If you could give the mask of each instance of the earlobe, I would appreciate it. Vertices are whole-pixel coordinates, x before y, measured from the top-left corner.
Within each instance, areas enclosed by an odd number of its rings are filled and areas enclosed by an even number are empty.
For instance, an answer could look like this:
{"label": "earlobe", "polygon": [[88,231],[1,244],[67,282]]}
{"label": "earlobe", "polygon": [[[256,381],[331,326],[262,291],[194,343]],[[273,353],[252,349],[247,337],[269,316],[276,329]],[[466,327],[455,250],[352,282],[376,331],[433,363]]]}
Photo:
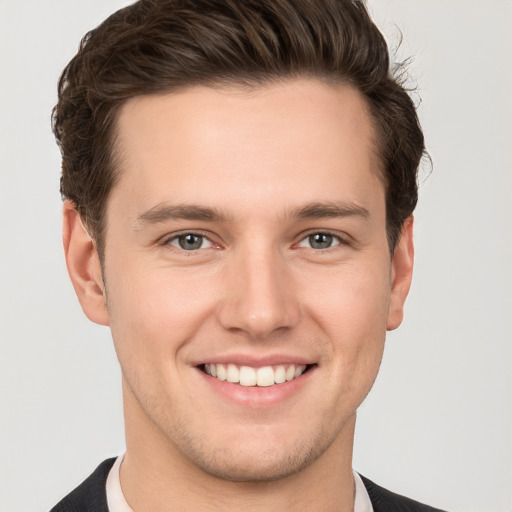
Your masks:
{"label": "earlobe", "polygon": [[63,242],[68,272],[79,301],[85,314],[91,321],[103,325],[109,324],[104,285],[99,258],[95,244],[82,224],[81,218],[72,201],[66,200],[63,207]]}
{"label": "earlobe", "polygon": [[413,217],[411,216],[406,219],[402,228],[399,240],[392,257],[391,268],[391,291],[387,327],[388,331],[396,329],[401,323],[403,319],[403,310],[405,301],[411,285],[414,260],[413,225]]}

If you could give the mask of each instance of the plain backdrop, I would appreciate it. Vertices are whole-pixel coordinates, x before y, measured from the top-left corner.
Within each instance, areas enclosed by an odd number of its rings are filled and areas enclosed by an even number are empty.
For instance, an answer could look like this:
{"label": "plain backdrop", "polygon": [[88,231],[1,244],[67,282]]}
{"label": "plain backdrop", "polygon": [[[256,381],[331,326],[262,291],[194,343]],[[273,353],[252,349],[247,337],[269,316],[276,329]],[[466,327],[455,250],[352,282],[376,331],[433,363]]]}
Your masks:
{"label": "plain backdrop", "polygon": [[[422,98],[420,114],[433,164],[432,174],[425,165],[416,218],[417,257],[414,281],[402,327],[389,335],[381,372],[370,396],[360,409],[353,467],[385,487],[454,512],[512,512],[512,205],[512,3],[507,0],[373,0],[369,5],[393,49],[402,31],[404,42],[397,56],[414,58],[409,71],[418,88],[414,99]],[[91,472],[101,460],[124,451],[119,369],[108,329],[91,324],[82,313],[66,274],[60,239],[59,153],[50,130],[50,111],[55,102],[57,76],[75,52],[81,36],[127,0],[0,0],[0,386],[0,512],[46,511]]]}

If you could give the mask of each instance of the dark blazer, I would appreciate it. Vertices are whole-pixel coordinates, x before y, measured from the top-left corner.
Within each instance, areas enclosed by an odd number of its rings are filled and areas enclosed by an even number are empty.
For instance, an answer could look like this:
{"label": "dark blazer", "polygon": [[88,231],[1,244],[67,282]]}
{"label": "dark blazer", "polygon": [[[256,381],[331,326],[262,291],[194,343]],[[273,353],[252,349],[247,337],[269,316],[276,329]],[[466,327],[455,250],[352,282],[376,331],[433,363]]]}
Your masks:
{"label": "dark blazer", "polygon": [[[116,458],[104,460],[98,467],[88,478],[68,495],[59,502],[50,512],[108,512],[106,493],[106,482],[108,474]],[[438,509],[425,505],[410,499],[391,492],[375,484],[366,478],[361,476],[368,493],[373,506],[374,512],[443,512]]]}

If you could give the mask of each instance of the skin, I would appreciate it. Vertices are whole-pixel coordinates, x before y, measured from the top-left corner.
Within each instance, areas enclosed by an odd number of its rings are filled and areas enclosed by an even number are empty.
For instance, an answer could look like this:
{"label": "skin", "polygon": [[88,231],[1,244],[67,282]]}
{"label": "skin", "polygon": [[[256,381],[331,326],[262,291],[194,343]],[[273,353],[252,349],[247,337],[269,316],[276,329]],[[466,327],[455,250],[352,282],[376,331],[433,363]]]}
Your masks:
{"label": "skin", "polygon": [[[134,510],[270,510],[352,510],[354,488],[351,467],[356,410],[373,385],[381,360],[386,332],[399,326],[411,279],[413,259],[412,218],[407,219],[398,245],[391,257],[387,243],[384,188],[375,149],[373,129],[360,93],[350,87],[303,79],[284,82],[253,90],[196,87],[165,95],[134,98],[125,104],[118,119],[121,177],[108,199],[105,255],[102,269],[94,244],[82,226],[72,203],[64,204],[64,244],[69,272],[85,314],[94,322],[110,326],[123,375],[127,451],[121,470],[121,483],[126,499]],[[228,361],[274,362],[281,360],[308,362],[310,369],[288,388],[243,388],[231,383],[226,394],[201,369],[201,363]],[[200,249],[184,251],[176,237],[190,232],[204,238]],[[332,246],[313,249],[311,234],[332,234]]]}

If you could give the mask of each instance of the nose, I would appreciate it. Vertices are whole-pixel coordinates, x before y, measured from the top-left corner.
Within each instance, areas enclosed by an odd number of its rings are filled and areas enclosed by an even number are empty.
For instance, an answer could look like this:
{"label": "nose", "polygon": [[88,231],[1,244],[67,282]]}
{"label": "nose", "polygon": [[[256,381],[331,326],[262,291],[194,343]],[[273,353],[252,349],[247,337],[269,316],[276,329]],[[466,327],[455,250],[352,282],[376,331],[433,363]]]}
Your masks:
{"label": "nose", "polygon": [[282,257],[270,251],[261,251],[245,251],[237,256],[226,271],[227,276],[222,300],[218,310],[218,319],[223,328],[232,331],[243,332],[252,339],[264,339],[279,331],[291,330],[298,324],[300,317],[300,304],[293,278],[293,274]]}

